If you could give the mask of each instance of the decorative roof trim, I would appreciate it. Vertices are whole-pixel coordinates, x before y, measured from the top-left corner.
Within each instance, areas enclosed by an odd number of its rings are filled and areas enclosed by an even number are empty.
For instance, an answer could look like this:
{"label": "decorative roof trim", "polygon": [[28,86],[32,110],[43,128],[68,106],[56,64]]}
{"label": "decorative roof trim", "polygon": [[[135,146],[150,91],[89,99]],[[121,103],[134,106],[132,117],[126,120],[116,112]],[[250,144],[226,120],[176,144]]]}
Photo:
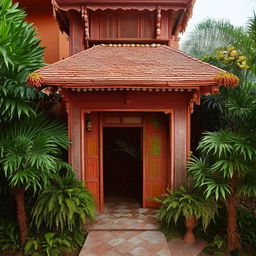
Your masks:
{"label": "decorative roof trim", "polygon": [[151,11],[157,10],[158,8],[162,10],[175,10],[173,11],[185,10],[186,8],[187,7],[180,6],[162,5],[149,5],[145,6],[141,5],[129,5],[125,4],[127,5],[87,5],[87,8],[93,11],[100,10],[109,10],[107,9],[116,10],[120,9],[123,10],[137,10],[142,11],[146,10]]}
{"label": "decorative roof trim", "polygon": [[[76,92],[81,92],[104,91],[141,91],[158,92],[186,92],[184,91],[190,92],[194,89],[188,88],[66,88],[64,89],[69,89]],[[59,90],[60,92],[62,88],[60,86]]]}

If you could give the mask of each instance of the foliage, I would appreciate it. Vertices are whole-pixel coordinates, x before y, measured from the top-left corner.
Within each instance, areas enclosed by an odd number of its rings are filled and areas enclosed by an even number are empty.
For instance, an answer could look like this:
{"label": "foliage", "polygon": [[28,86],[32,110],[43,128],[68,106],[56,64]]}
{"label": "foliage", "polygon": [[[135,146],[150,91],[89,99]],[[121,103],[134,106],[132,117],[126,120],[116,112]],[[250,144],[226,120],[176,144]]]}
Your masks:
{"label": "foliage", "polygon": [[165,237],[167,240],[168,241],[177,237],[181,237],[186,231],[186,228],[184,224],[184,220],[181,218],[179,219],[178,219],[176,223],[172,220],[167,224],[164,220],[159,222],[159,229],[165,236]]}
{"label": "foliage", "polygon": [[36,91],[26,85],[26,78],[28,74],[41,67],[44,65],[43,60],[43,49],[40,45],[40,41],[36,36],[36,32],[34,28],[25,21],[25,12],[18,8],[18,4],[12,5],[12,0],[2,0],[0,3],[0,114],[1,118],[0,121],[6,121],[24,116],[30,116],[35,114],[32,102],[38,95]]}
{"label": "foliage", "polygon": [[168,190],[168,193],[161,196],[155,198],[156,201],[162,204],[160,208],[157,213],[157,217],[162,221],[166,222],[169,226],[172,220],[177,223],[178,219],[183,218],[187,218],[193,216],[195,216],[197,220],[202,219],[203,228],[206,229],[209,224],[211,220],[213,220],[216,213],[217,213],[218,207],[217,203],[213,200],[211,198],[207,199],[203,197],[201,192],[196,190],[189,191],[184,187],[180,187],[177,191],[172,191]]}
{"label": "foliage", "polygon": [[256,56],[256,41],[255,37],[256,25],[256,14],[254,17],[250,18],[247,28],[240,27],[236,27],[231,24],[227,21],[219,20],[208,19],[198,24],[195,28],[190,34],[188,39],[182,46],[182,50],[188,53],[194,57],[201,58],[214,54],[215,54],[216,50],[234,46],[242,55],[247,57],[247,63],[253,73],[256,74],[256,64],[255,60]]}
{"label": "foliage", "polygon": [[237,193],[245,195],[256,195],[256,188],[255,184],[256,176],[254,169],[250,167],[255,165],[256,150],[254,142],[250,136],[243,136],[230,131],[222,130],[218,132],[206,132],[205,135],[200,142],[198,147],[201,152],[202,158],[192,157],[188,163],[189,172],[194,179],[196,187],[203,187],[207,197],[213,195],[217,201],[221,196],[224,200],[234,191],[231,191],[230,180],[233,176],[235,171],[237,172],[241,182],[237,188]]}
{"label": "foliage", "polygon": [[225,48],[227,49],[217,50],[217,55],[216,59],[221,62],[223,62],[228,65],[237,67],[241,69],[249,69],[249,67],[247,63],[247,58],[239,53],[239,51],[234,47],[233,46],[229,47]]}
{"label": "foliage", "polygon": [[224,253],[225,247],[225,241],[223,237],[219,235],[215,235],[212,241],[210,242],[209,247],[214,249],[214,253],[213,256],[223,256],[226,254]]}
{"label": "foliage", "polygon": [[67,148],[69,144],[69,142],[65,125],[62,124],[56,121],[50,121],[47,116],[42,113],[28,120],[23,120],[19,122],[19,125],[12,123],[3,127],[0,136],[0,162],[2,166],[4,174],[8,182],[10,187],[18,187],[23,186],[26,188],[32,188],[36,191],[48,184],[48,177],[58,170],[63,166],[67,166],[59,157],[61,154],[60,147]]}
{"label": "foliage", "polygon": [[193,56],[193,57],[202,58],[206,56],[210,55],[215,52],[215,50],[223,47],[227,47],[231,45],[234,45],[235,41],[234,37],[229,33],[223,31],[232,31],[237,30],[237,33],[244,33],[243,28],[237,28],[233,26],[229,21],[208,19],[203,21],[195,26],[194,30],[189,34],[189,38],[185,41],[181,48],[186,52]]}
{"label": "foliage", "polygon": [[[223,22],[209,20],[199,25],[189,41],[187,50],[201,58],[205,56],[204,60],[238,76],[240,80],[240,85],[235,88],[228,88],[222,87],[220,90],[221,94],[217,96],[208,96],[204,102],[208,108],[214,107],[214,113],[217,117],[217,125],[211,129],[218,131],[205,133],[198,146],[199,153],[199,157],[192,157],[188,164],[189,168],[189,172],[195,180],[197,186],[204,190],[207,197],[214,196],[216,200],[224,199],[227,209],[228,223],[227,228],[228,240],[227,247],[230,252],[235,251],[239,248],[239,240],[237,232],[236,210],[237,202],[237,198],[241,195],[256,195],[256,179],[255,166],[256,148],[255,133],[256,121],[255,116],[256,112],[255,95],[256,86],[255,82],[256,66],[256,40],[254,36],[256,31],[256,15],[250,19],[249,27],[245,28],[239,28]],[[198,44],[202,50],[209,46],[209,51],[200,56],[199,53],[193,52]],[[202,33],[208,34],[206,39],[202,37]],[[216,38],[211,42],[206,40],[213,37]],[[219,32],[222,36],[218,37]]]}
{"label": "foliage", "polygon": [[38,236],[30,237],[24,248],[24,255],[27,256],[58,256],[64,251],[68,249],[73,249],[82,246],[85,239],[85,232],[76,230],[72,232],[68,231],[67,231],[59,233],[60,232],[47,232],[42,234]]}
{"label": "foliage", "polygon": [[18,226],[15,222],[11,222],[6,219],[2,218],[0,218],[0,251],[8,249],[19,249]]}
{"label": "foliage", "polygon": [[89,191],[84,188],[82,182],[77,181],[75,176],[73,172],[68,172],[63,178],[58,175],[55,175],[52,184],[44,189],[39,196],[32,210],[33,221],[39,230],[43,226],[63,231],[67,228],[71,231],[77,229],[75,228],[81,229],[83,225],[86,221],[93,221],[95,214],[95,204],[94,199],[92,195]]}
{"label": "foliage", "polygon": [[253,245],[256,249],[256,216],[252,214],[246,210],[242,209],[238,209],[238,217],[237,215],[238,221],[238,230],[240,238],[242,242],[242,244],[247,245]]}

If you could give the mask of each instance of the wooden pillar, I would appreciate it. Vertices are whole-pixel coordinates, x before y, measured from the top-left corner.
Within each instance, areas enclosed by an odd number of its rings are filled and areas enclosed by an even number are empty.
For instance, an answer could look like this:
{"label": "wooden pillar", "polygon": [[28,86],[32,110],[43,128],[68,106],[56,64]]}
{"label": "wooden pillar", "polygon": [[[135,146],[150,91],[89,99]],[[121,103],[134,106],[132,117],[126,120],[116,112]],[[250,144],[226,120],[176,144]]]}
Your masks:
{"label": "wooden pillar", "polygon": [[81,13],[74,10],[70,10],[72,11],[69,11],[69,16],[70,36],[70,56],[75,54],[84,50],[84,23],[81,16]]}

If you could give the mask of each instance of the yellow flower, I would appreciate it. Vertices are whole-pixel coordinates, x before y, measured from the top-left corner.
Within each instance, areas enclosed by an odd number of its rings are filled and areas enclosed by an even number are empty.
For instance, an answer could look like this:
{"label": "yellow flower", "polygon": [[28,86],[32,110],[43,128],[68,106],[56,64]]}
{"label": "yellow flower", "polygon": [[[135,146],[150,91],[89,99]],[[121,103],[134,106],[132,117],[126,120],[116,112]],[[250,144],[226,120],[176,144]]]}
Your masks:
{"label": "yellow flower", "polygon": [[231,51],[235,50],[235,47],[233,46],[229,47],[227,49],[228,52],[233,52]]}
{"label": "yellow flower", "polygon": [[238,52],[236,50],[232,50],[230,53],[230,56],[235,57],[239,56],[238,55]]}
{"label": "yellow flower", "polygon": [[229,62],[229,57],[224,57],[224,61],[227,62]]}
{"label": "yellow flower", "polygon": [[238,61],[242,62],[242,61],[246,60],[246,57],[244,56],[239,56]]}

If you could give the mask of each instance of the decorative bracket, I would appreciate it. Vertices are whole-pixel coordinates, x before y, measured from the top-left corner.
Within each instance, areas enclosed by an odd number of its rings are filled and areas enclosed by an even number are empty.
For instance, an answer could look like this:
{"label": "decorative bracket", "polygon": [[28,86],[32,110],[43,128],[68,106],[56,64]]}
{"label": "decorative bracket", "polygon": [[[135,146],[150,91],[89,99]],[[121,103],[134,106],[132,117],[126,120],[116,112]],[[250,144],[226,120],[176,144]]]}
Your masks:
{"label": "decorative bracket", "polygon": [[161,32],[161,8],[159,7],[157,7],[157,11],[156,24],[156,37],[157,39],[160,38]]}
{"label": "decorative bracket", "polygon": [[63,100],[65,104],[66,113],[69,114],[69,113],[71,106],[70,100],[70,96],[68,92],[69,91],[61,88],[59,90],[61,97]]}
{"label": "decorative bracket", "polygon": [[192,95],[192,96],[189,102],[189,107],[192,114],[194,110],[194,106],[195,104],[198,105],[200,104],[200,91],[196,90]]}
{"label": "decorative bracket", "polygon": [[82,6],[82,11],[81,9],[82,14],[82,18],[84,22],[84,28],[85,44],[85,49],[88,49],[89,47],[89,42],[90,36],[89,29],[89,25],[88,10],[86,7],[87,6]]}

